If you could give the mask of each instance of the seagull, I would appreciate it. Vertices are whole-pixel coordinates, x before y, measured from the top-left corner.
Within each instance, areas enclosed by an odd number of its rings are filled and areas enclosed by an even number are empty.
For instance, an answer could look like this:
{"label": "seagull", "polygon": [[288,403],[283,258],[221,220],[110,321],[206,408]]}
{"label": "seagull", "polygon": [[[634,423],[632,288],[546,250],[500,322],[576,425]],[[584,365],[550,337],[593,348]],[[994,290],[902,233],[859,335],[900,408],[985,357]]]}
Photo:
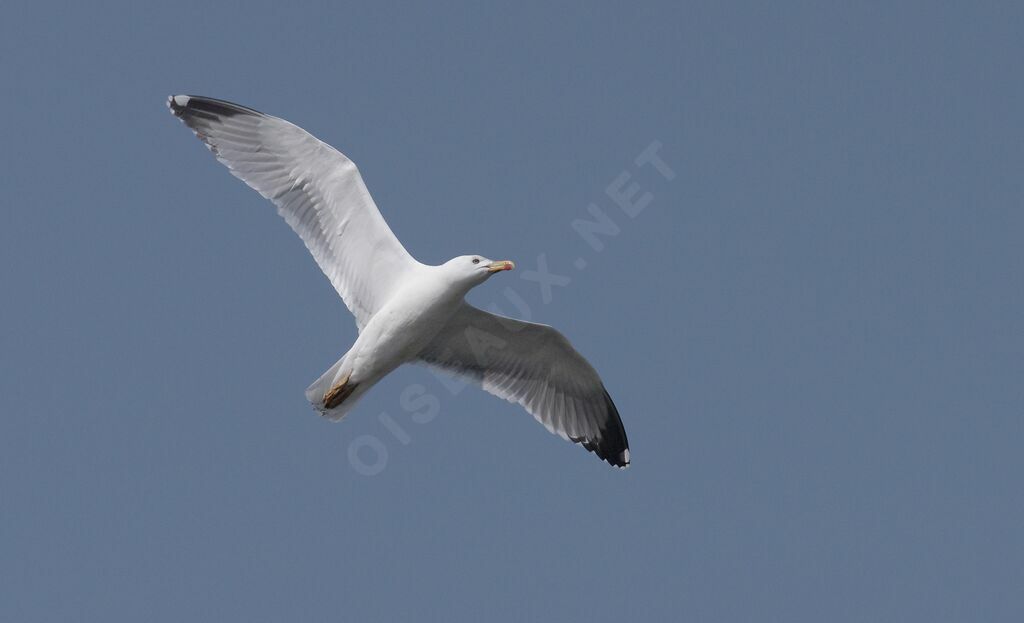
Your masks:
{"label": "seagull", "polygon": [[579,445],[615,467],[625,468],[630,462],[627,437],[617,409],[596,371],[562,334],[551,327],[492,314],[466,303],[465,294],[495,274],[514,269],[512,260],[492,260],[477,254],[461,255],[437,266],[420,263],[403,247],[378,210],[354,163],[341,153],[291,122],[237,104],[202,96],[174,95],[166,101],[171,113],[188,126],[230,172],[277,206],[277,211],[301,239],[355,318],[359,335],[349,350],[304,392],[307,399],[322,416],[339,422],[371,387],[403,363],[423,363],[471,381],[490,393],[520,405],[551,432]]}

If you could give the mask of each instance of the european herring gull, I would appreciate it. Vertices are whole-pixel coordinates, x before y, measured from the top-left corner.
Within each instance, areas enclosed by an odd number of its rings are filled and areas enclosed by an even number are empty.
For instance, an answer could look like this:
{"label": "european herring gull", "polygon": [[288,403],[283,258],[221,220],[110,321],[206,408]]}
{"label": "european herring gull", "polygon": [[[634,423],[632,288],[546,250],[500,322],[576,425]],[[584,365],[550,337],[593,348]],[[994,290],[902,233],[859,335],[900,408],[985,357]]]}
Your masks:
{"label": "european herring gull", "polygon": [[519,404],[550,431],[580,445],[612,465],[625,468],[630,462],[627,438],[618,412],[596,371],[561,333],[549,326],[507,318],[478,309],[463,300],[467,292],[497,273],[515,268],[511,260],[494,261],[476,254],[458,256],[436,267],[417,262],[399,242],[376,207],[354,163],[338,151],[290,122],[236,104],[201,96],[174,95],[166,102],[172,113],[191,128],[230,172],[276,205],[279,213],[300,237],[356,319],[358,338],[348,351],[306,390],[306,398],[321,415],[336,422],[344,417],[367,390],[401,364],[423,362],[475,382],[489,393]]}

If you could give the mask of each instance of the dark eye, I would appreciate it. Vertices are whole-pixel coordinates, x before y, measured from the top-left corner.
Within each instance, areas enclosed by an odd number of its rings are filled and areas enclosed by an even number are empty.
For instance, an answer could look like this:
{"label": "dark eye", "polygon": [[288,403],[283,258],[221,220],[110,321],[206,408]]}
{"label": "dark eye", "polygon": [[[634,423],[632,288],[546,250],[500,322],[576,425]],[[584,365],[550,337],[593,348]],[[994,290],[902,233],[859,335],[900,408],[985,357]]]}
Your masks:
{"label": "dark eye", "polygon": [[480,259],[478,258],[474,258],[472,261],[473,264],[478,264],[480,261]]}

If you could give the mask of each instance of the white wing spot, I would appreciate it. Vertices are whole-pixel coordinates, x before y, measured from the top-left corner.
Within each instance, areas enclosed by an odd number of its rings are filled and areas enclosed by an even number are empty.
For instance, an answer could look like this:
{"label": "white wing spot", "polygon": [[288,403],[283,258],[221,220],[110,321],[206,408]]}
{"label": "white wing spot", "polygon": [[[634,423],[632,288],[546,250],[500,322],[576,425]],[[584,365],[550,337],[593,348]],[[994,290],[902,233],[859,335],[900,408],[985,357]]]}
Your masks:
{"label": "white wing spot", "polygon": [[190,97],[186,95],[175,95],[173,98],[175,105],[183,107],[187,106],[190,100]]}

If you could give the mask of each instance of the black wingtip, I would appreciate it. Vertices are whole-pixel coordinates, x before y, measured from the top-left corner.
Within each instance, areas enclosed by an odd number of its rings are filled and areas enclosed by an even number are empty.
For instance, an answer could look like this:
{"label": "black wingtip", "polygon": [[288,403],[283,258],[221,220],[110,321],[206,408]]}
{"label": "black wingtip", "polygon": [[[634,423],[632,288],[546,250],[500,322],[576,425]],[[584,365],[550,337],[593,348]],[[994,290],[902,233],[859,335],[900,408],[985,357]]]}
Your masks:
{"label": "black wingtip", "polygon": [[626,434],[617,409],[609,394],[604,390],[605,405],[607,410],[608,418],[607,426],[594,438],[570,438],[573,442],[578,443],[601,459],[613,466],[624,469],[630,465],[630,454]]}
{"label": "black wingtip", "polygon": [[628,440],[618,410],[606,389],[603,390],[606,405],[610,414],[608,427],[602,431],[601,438],[598,442],[597,454],[606,461],[619,468],[627,468],[630,463],[630,457]]}
{"label": "black wingtip", "polygon": [[167,98],[167,106],[174,115],[180,118],[190,115],[208,115],[216,117],[231,117],[239,115],[251,115],[264,116],[264,114],[254,109],[230,102],[202,96],[182,95],[172,95]]}

